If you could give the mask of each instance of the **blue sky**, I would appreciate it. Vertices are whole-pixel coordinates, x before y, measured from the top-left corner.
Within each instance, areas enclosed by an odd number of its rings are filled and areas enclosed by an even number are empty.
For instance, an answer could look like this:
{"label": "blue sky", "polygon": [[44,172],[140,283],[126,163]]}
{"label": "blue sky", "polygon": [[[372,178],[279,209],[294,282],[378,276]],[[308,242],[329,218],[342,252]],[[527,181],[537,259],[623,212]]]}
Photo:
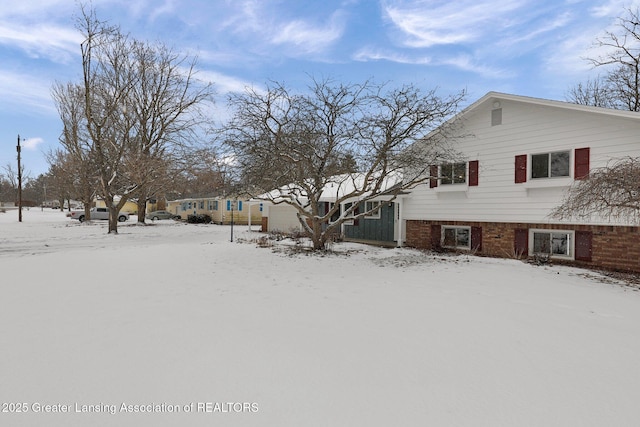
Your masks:
{"label": "blue sky", "polygon": [[[597,74],[583,58],[598,56],[593,41],[606,30],[614,29],[616,17],[622,15],[625,7],[639,7],[639,0],[323,0],[92,0],[99,19],[116,24],[136,38],[162,41],[178,50],[199,56],[200,77],[214,83],[218,97],[216,115],[225,116],[224,95],[248,86],[261,87],[267,80],[277,80],[302,91],[309,82],[309,75],[332,78],[346,82],[361,82],[367,79],[398,85],[411,82],[426,89],[437,87],[442,95],[467,89],[469,104],[491,90],[563,101],[569,87]],[[80,50],[81,34],[75,29],[74,20],[80,10],[76,1],[69,0],[3,0],[0,13],[0,169],[10,163],[15,167],[17,134],[24,138],[23,160],[26,170],[35,176],[48,170],[43,153],[56,148],[61,126],[49,92],[54,81],[66,82],[81,79]]]}

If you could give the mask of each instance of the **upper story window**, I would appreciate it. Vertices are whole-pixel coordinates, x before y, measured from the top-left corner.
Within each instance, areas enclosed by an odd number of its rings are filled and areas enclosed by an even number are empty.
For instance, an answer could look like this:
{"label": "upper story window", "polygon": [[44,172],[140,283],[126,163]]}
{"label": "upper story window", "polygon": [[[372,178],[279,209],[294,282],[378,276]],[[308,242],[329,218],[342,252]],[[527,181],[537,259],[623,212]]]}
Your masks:
{"label": "upper story window", "polygon": [[462,184],[466,183],[466,163],[457,163],[453,164],[447,164],[441,165],[440,170],[440,184],[444,185],[451,184]]}
{"label": "upper story window", "polygon": [[[563,179],[553,180],[545,180],[539,178],[551,178],[556,177],[570,179],[573,172],[573,179],[579,180],[588,178],[590,169],[590,148],[586,147],[573,150],[569,150],[529,155],[525,154],[515,156],[515,183],[525,183],[530,179],[538,179],[534,186],[553,186],[564,181]],[[570,163],[573,156],[573,169]]]}
{"label": "upper story window", "polygon": [[562,177],[570,177],[570,151],[562,151],[558,152],[539,154],[535,154],[531,156],[531,178],[534,179],[539,178]]}

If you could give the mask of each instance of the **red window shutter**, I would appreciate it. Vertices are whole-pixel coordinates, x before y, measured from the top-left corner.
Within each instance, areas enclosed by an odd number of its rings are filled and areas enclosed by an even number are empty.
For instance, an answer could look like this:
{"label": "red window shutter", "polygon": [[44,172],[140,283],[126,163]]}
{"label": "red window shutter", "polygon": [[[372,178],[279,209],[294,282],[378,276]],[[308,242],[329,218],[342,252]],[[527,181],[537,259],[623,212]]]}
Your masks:
{"label": "red window shutter", "polygon": [[441,226],[439,225],[431,225],[431,249],[439,249],[441,246]]}
{"label": "red window shutter", "polygon": [[580,180],[588,178],[589,174],[590,164],[590,148],[575,149],[575,158],[574,160],[575,164],[574,173],[574,177],[576,180]]}
{"label": "red window shutter", "polygon": [[482,227],[478,227],[472,226],[471,229],[471,249],[474,251],[481,252],[482,250]]}
{"label": "red window shutter", "polygon": [[469,161],[469,186],[478,186],[479,180],[479,160]]}
{"label": "red window shutter", "polygon": [[515,158],[515,183],[523,183],[527,181],[527,155],[516,155]]}
{"label": "red window shutter", "polygon": [[575,259],[579,261],[592,261],[592,240],[593,234],[589,231],[575,231]]}
{"label": "red window shutter", "polygon": [[528,229],[515,229],[514,248],[514,254],[516,257],[523,256],[525,257],[528,256]]}
{"label": "red window shutter", "polygon": [[431,165],[430,168],[430,188],[434,188],[438,186],[438,166],[436,165]]}

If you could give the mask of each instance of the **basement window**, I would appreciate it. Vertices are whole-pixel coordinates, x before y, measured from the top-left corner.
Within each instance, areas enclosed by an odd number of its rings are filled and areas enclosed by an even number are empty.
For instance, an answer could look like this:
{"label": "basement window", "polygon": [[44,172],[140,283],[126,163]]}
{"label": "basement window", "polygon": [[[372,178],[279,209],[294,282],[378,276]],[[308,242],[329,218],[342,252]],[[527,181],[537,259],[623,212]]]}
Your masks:
{"label": "basement window", "polygon": [[470,227],[463,227],[443,226],[441,238],[442,238],[442,247],[448,248],[469,250],[470,248],[471,238],[470,240],[471,232]]}
{"label": "basement window", "polygon": [[530,253],[547,255],[551,257],[569,258],[573,258],[574,231],[554,230],[531,230],[530,242]]}

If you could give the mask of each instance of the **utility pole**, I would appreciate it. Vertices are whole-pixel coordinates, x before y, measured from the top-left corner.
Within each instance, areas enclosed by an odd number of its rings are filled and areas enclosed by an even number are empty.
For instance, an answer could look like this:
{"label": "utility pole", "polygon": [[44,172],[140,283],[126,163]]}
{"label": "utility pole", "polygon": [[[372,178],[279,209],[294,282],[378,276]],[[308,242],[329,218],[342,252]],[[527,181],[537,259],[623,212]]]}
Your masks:
{"label": "utility pole", "polygon": [[22,181],[21,158],[21,154],[20,137],[18,134],[17,141],[17,150],[18,184],[18,216],[19,222],[22,222]]}

